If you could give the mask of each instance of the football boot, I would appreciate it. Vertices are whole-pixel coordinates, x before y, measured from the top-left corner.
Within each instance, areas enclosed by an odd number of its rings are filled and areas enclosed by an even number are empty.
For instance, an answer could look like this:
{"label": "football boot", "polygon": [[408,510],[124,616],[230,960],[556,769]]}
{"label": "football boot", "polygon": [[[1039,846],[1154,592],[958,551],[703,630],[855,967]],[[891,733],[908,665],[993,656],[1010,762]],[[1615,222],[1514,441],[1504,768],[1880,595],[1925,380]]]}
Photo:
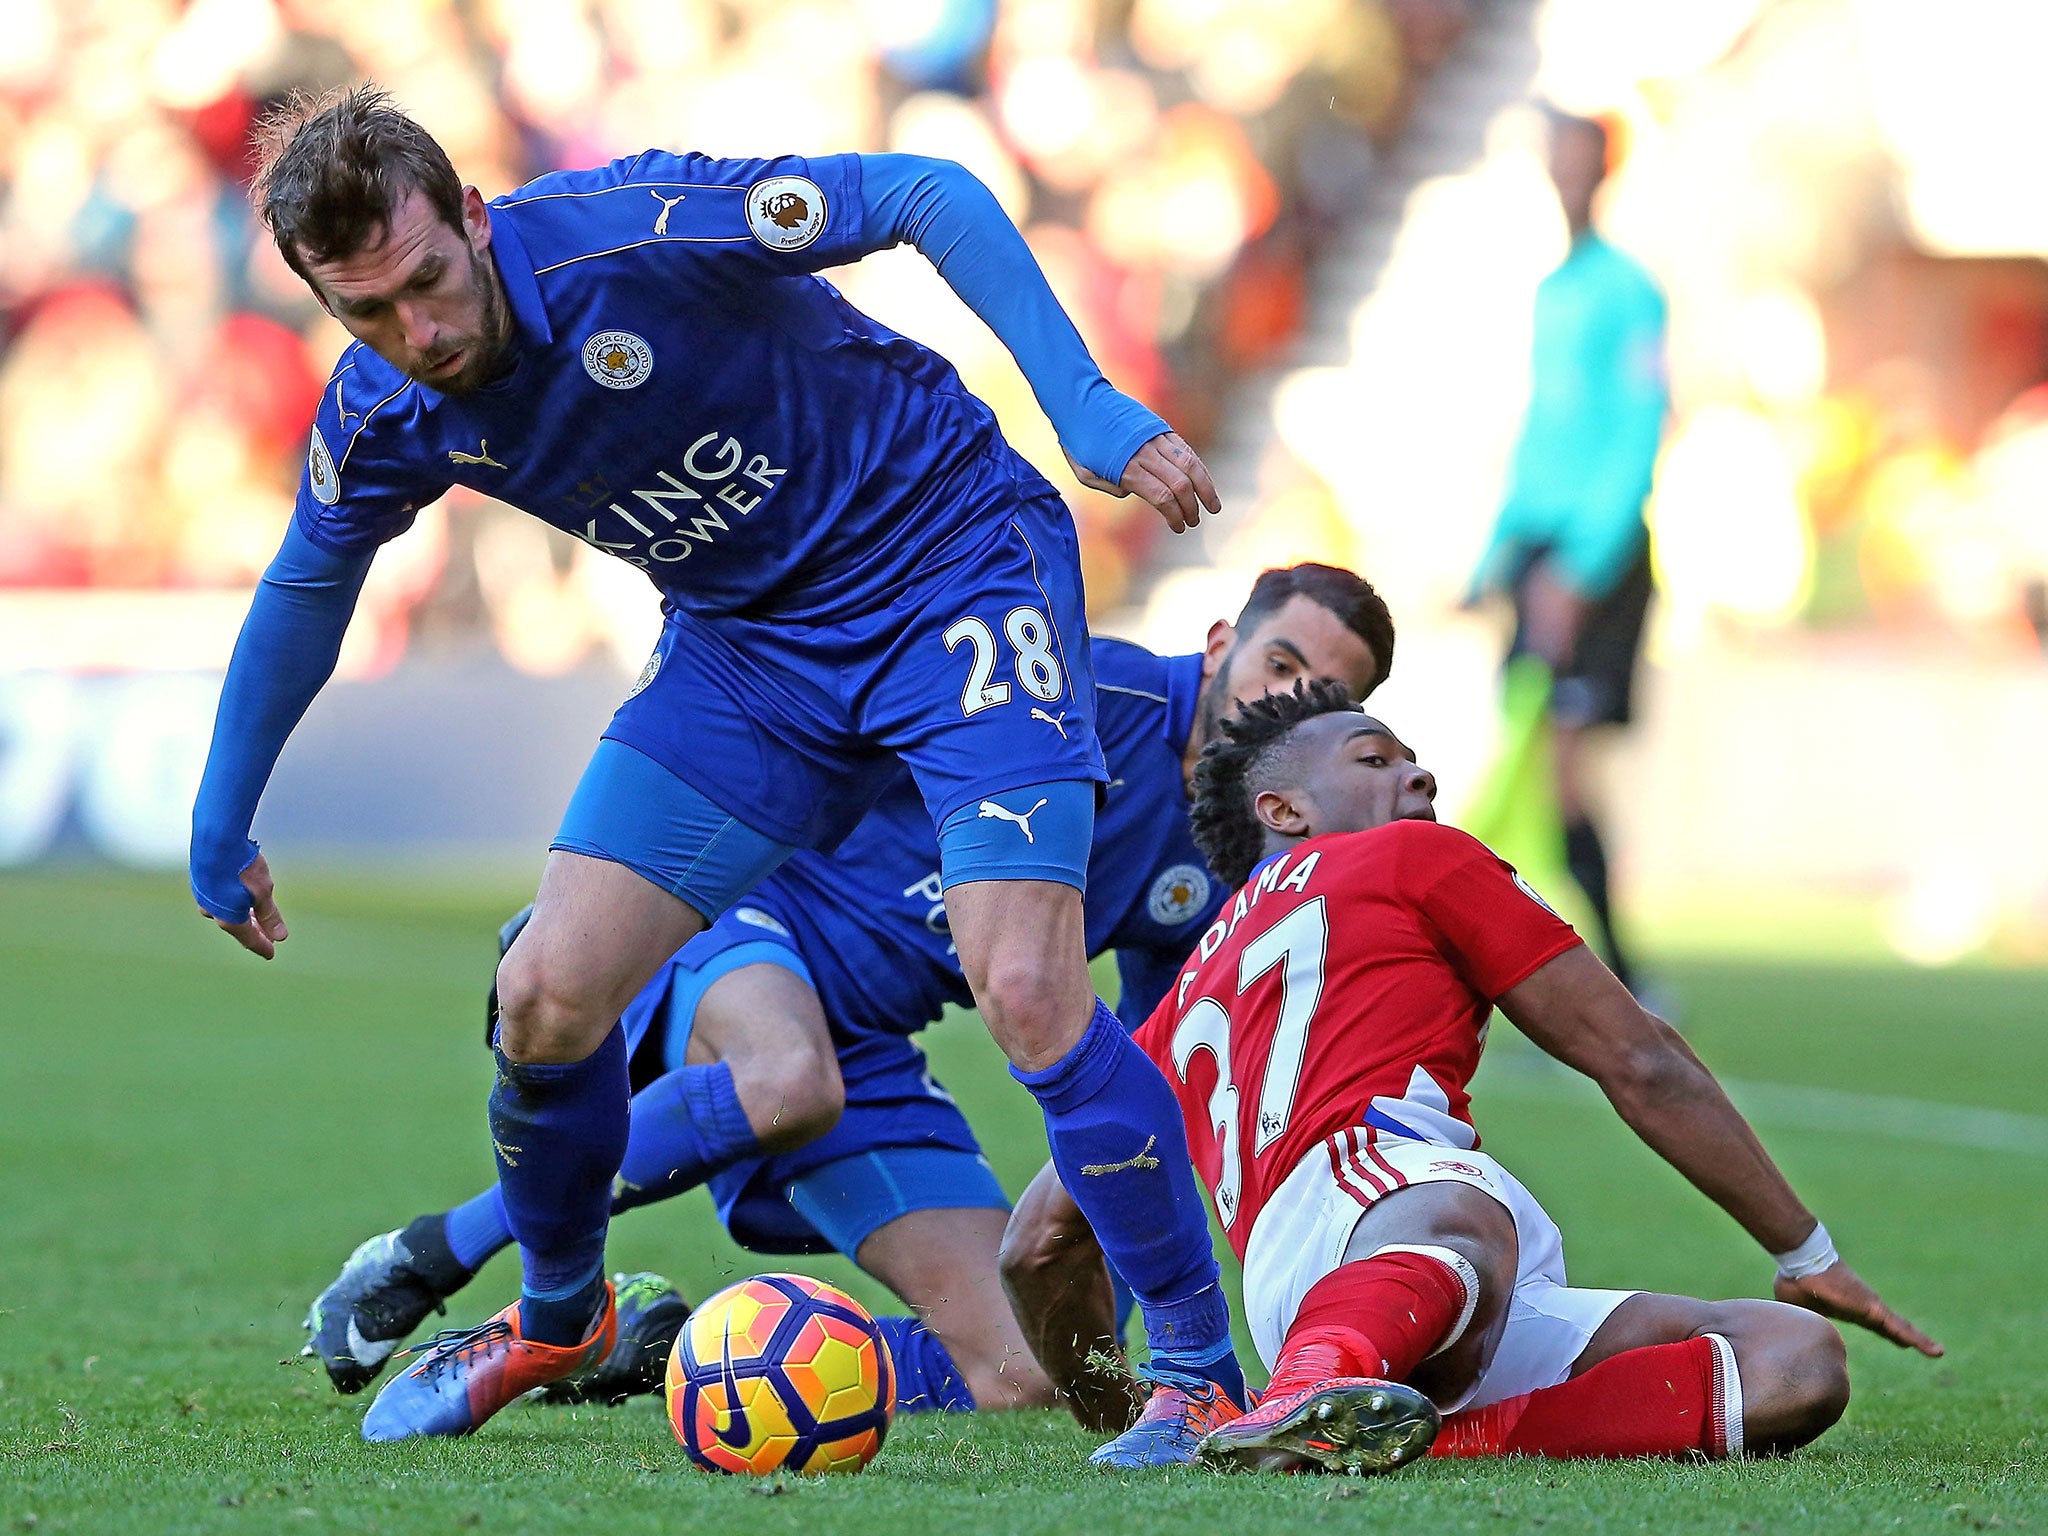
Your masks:
{"label": "football boot", "polygon": [[1388,1471],[1425,1456],[1440,1427],[1440,1414],[1428,1398],[1408,1386],[1367,1377],[1334,1377],[1308,1386],[1269,1395],[1252,1410],[1209,1431],[1198,1447],[1201,1461],[1214,1466],[1259,1471],[1338,1470],[1353,1475]]}
{"label": "football boot", "polygon": [[540,1401],[554,1406],[593,1403],[616,1405],[630,1397],[660,1393],[673,1343],[692,1312],[690,1304],[668,1280],[655,1273],[619,1274],[613,1277],[617,1311],[617,1341],[612,1349],[594,1369],[551,1383],[541,1390]]}
{"label": "football boot", "polygon": [[412,1227],[370,1237],[353,1251],[336,1280],[317,1296],[302,1324],[310,1336],[301,1356],[319,1358],[335,1390],[354,1395],[374,1380],[403,1341],[415,1331],[430,1313],[445,1312],[445,1294],[427,1275],[434,1265],[407,1240]]}
{"label": "football boot", "polygon": [[1192,1465],[1205,1438],[1245,1412],[1221,1385],[1193,1371],[1148,1364],[1137,1372],[1139,1378],[1152,1384],[1153,1391],[1134,1425],[1096,1450],[1090,1457],[1090,1465],[1104,1470],[1119,1471]]}
{"label": "football boot", "polygon": [[518,1302],[475,1327],[442,1331],[406,1353],[419,1357],[381,1390],[362,1423],[361,1434],[366,1441],[384,1443],[424,1436],[456,1436],[472,1433],[502,1408],[526,1393],[597,1364],[613,1350],[617,1335],[617,1313],[611,1285],[605,1284],[601,1309],[585,1337],[573,1345],[553,1346],[523,1337]]}

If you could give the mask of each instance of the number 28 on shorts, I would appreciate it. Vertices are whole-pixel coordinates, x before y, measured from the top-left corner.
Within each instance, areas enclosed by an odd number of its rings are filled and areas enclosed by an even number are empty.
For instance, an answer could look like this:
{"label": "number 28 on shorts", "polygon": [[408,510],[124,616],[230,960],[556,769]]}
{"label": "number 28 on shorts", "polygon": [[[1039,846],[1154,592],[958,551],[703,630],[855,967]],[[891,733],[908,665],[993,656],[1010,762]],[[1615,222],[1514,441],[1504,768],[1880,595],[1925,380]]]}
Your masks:
{"label": "number 28 on shorts", "polygon": [[[1032,698],[1049,703],[1059,699],[1065,691],[1065,675],[1054,649],[1056,637],[1047,617],[1036,608],[1018,606],[1007,614],[1003,627],[1012,651],[1015,680]],[[970,717],[981,711],[1009,703],[1014,695],[1011,683],[993,679],[999,662],[999,643],[990,625],[976,616],[961,617],[944,631],[943,640],[949,654],[964,645],[970,647],[969,669],[961,694],[962,715]]]}

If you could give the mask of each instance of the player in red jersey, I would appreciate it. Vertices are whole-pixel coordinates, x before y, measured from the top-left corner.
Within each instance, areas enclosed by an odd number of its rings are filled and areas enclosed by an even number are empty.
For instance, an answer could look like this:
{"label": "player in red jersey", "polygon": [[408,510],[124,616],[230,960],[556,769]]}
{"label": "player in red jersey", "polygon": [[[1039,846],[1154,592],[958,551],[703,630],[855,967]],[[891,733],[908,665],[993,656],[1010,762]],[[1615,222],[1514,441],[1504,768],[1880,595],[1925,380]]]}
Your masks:
{"label": "player in red jersey", "polygon": [[[1255,1467],[1384,1470],[1435,1446],[1436,1454],[1724,1455],[1791,1449],[1823,1433],[1845,1410],[1849,1390],[1841,1341],[1822,1316],[1848,1320],[1931,1356],[1941,1347],[1889,1308],[1844,1262],[1710,1074],[1676,1033],[1643,1009],[1567,925],[1482,843],[1434,821],[1435,782],[1385,725],[1354,708],[1339,687],[1315,684],[1244,706],[1199,763],[1193,830],[1212,868],[1239,889],[1137,1037],[1179,1094],[1198,1171],[1244,1269],[1247,1319],[1274,1380],[1256,1410],[1213,1431],[1200,1448],[1204,1460]],[[1567,1287],[1558,1230],[1520,1183],[1479,1147],[1466,1095],[1495,1005],[1544,1050],[1595,1079],[1631,1128],[1778,1258],[1777,1301],[1724,1301]]]}

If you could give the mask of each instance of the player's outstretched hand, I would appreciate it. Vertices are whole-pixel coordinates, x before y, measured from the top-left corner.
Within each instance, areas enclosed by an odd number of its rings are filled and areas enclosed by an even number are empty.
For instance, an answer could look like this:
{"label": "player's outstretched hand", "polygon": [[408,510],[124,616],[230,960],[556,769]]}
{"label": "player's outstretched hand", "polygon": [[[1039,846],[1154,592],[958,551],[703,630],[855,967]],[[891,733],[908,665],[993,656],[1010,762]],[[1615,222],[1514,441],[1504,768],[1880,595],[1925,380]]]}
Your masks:
{"label": "player's outstretched hand", "polygon": [[1153,506],[1176,534],[1197,525],[1204,507],[1213,514],[1221,511],[1220,499],[1208,470],[1194,450],[1176,433],[1168,432],[1148,441],[1129,459],[1120,484],[1110,483],[1067,457],[1080,484],[1115,496],[1136,495]]}
{"label": "player's outstretched hand", "polygon": [[1827,1317],[1861,1326],[1904,1348],[1912,1348],[1933,1359],[1945,1354],[1944,1347],[1884,1303],[1875,1290],[1844,1262],[1838,1262],[1826,1269],[1800,1279],[1778,1278],[1773,1291],[1779,1301],[1803,1307]]}
{"label": "player's outstretched hand", "polygon": [[236,939],[241,946],[265,960],[275,958],[276,944],[288,939],[288,928],[275,901],[273,880],[265,857],[259,853],[240,877],[251,894],[253,908],[251,916],[238,922],[230,922],[215,918],[217,925]]}

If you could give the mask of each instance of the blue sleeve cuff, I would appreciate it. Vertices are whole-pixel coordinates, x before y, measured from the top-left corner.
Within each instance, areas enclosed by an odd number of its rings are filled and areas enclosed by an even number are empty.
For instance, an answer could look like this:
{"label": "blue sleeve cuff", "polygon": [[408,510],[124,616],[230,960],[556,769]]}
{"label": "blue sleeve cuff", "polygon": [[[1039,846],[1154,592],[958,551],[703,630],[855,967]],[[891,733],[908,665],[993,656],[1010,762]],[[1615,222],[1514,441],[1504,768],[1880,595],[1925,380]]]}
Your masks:
{"label": "blue sleeve cuff", "polygon": [[1147,441],[1170,430],[1163,418],[1111,386],[1095,363],[1077,329],[1052,292],[1027,243],[986,187],[968,171],[954,162],[907,155],[859,156],[863,217],[862,244],[876,251],[907,240],[931,261],[944,280],[995,333],[1013,355],[1069,455],[1104,480],[1118,483],[1133,454]]}
{"label": "blue sleeve cuff", "polygon": [[[224,858],[229,840],[221,839],[210,861],[213,867],[206,871],[203,885],[197,850],[200,843],[200,834],[194,829],[194,856],[191,873],[191,890],[198,905],[208,915],[222,922],[241,922],[251,917],[253,906],[247,888],[240,880],[240,874],[254,862],[260,851],[259,843],[245,836],[240,839],[241,853]],[[209,888],[225,891],[230,880],[239,895],[234,903],[226,903],[209,894]],[[232,862],[235,867],[224,879],[221,873]]]}

